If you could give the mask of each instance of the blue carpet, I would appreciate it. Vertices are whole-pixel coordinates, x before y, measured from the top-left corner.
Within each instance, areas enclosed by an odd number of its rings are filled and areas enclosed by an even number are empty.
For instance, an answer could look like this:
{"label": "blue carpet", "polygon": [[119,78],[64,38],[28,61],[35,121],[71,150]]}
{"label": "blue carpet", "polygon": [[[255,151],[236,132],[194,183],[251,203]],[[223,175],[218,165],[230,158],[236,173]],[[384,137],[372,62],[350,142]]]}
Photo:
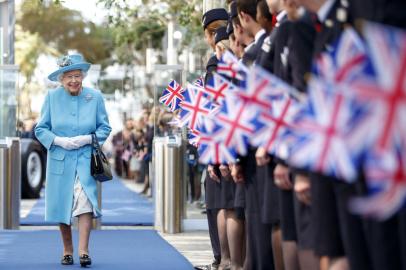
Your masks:
{"label": "blue carpet", "polygon": [[[93,262],[90,269],[105,270],[132,270],[136,269],[147,270],[159,270],[163,269],[186,270],[191,270],[195,268],[175,249],[163,239],[154,230],[128,230],[124,231],[108,230],[102,231],[93,231],[91,236],[90,247],[90,252]],[[63,249],[59,232],[55,230],[53,231],[0,231],[0,269],[5,270],[37,270],[80,269],[79,259],[76,254],[74,256],[75,264],[72,266],[64,266],[60,265],[60,259]],[[77,249],[77,233],[74,231],[74,238],[75,252]]]}
{"label": "blue carpet", "polygon": [[[102,225],[121,226],[131,225],[146,226],[152,226],[154,217],[153,204],[144,197],[130,190],[116,177],[113,181],[109,181],[102,184]],[[20,220],[20,225],[31,225],[35,226],[48,225],[56,225],[51,223],[45,222],[45,198],[40,198],[32,209],[28,216]]]}

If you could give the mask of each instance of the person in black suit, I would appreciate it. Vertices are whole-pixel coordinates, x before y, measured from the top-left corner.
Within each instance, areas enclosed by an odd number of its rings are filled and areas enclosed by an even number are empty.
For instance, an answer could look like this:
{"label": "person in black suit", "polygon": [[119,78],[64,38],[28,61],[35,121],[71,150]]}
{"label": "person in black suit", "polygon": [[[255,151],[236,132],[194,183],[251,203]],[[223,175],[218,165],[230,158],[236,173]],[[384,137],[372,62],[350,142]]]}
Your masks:
{"label": "person in black suit", "polygon": [[[236,189],[236,185],[231,176],[228,164],[220,164],[219,169],[221,174],[220,181],[220,188],[221,192],[219,198],[218,226],[221,250],[223,254],[229,253],[229,262],[222,258],[221,266],[226,270],[229,266],[233,269],[242,269],[244,260],[244,219],[239,216],[243,206],[235,206]],[[226,27],[221,27],[216,30],[215,40],[216,46],[216,55],[219,60],[222,56],[226,51],[230,51],[230,45],[229,34]],[[225,221],[224,227],[220,225]],[[239,47],[234,46],[235,49]]]}
{"label": "person in black suit", "polygon": [[[283,253],[283,262],[285,269],[299,269],[299,264],[297,248],[297,240],[291,181],[289,185],[280,189],[275,186],[273,174],[276,166],[281,162],[275,158],[268,157],[265,150],[259,148],[256,154],[258,162],[257,163],[262,165],[257,167],[258,174],[266,175],[267,177],[264,181],[263,190],[264,196],[263,217],[264,221],[272,224],[273,232],[274,246],[282,245]],[[283,8],[282,1],[276,0],[267,1],[269,11],[273,14],[273,29],[262,45],[262,53],[257,61],[259,65],[273,74],[277,70],[282,70],[279,56],[283,50],[278,50],[276,54],[276,44],[283,49],[287,41],[290,24],[287,20],[286,12]],[[277,244],[275,239],[280,239],[281,244]],[[285,168],[285,175],[289,171]],[[277,216],[277,223],[274,221]]]}
{"label": "person in black suit", "polygon": [[[310,182],[312,213],[312,221],[316,232],[314,242],[314,249],[317,255],[322,256],[328,256],[330,260],[330,267],[340,269],[372,269],[371,261],[369,255],[362,219],[349,213],[347,206],[349,198],[357,194],[357,189],[356,185],[351,185],[333,177],[329,177],[314,173],[310,173]],[[330,0],[326,1],[314,0],[299,0],[308,10],[317,14],[318,23],[321,23],[321,27],[315,38],[313,58],[317,57],[320,53],[331,48],[334,42],[338,39],[342,32],[345,25],[351,24],[351,17],[348,11],[348,1],[338,1]]]}
{"label": "person in black suit", "polygon": [[242,27],[237,11],[237,4],[235,1],[230,4],[232,27],[233,25],[235,39],[244,47],[244,51],[241,60],[244,64],[252,63],[256,59],[251,55],[246,52],[253,46],[254,42],[254,36],[252,35]]}
{"label": "person in black suit", "polygon": [[[285,269],[300,269],[299,253],[297,244],[298,236],[294,200],[292,175],[287,165],[284,161],[273,157],[274,164],[269,181],[276,185],[279,189],[277,193],[278,197],[278,202],[280,209],[280,221],[282,232],[282,243]],[[271,10],[276,16],[276,20],[275,27],[267,41],[270,43],[268,52],[264,52],[264,56],[261,60],[261,64],[268,70],[287,82],[291,84],[290,75],[290,69],[286,68],[288,64],[288,58],[290,51],[288,47],[288,41],[291,34],[292,22],[288,20],[287,11],[287,1],[272,1]],[[272,193],[272,186],[269,182],[268,194]],[[264,49],[268,49],[265,45]]]}
{"label": "person in black suit", "polygon": [[[220,187],[219,183],[220,179],[220,174],[218,166],[209,165],[207,168],[207,176],[205,181],[206,195],[206,200],[207,216],[209,228],[209,232],[214,256],[215,259],[211,266],[213,269],[217,269],[221,262],[222,257],[219,238],[217,219],[219,197],[218,199],[218,194],[220,194]],[[202,16],[202,21],[206,43],[211,47],[214,52],[215,48],[215,32],[217,28],[226,26],[228,18],[228,14],[226,10],[221,8],[218,8],[209,10]],[[211,79],[215,70],[216,70],[218,61],[215,55],[213,52],[206,66],[205,84]],[[229,257],[226,253],[226,257],[229,258]]]}
{"label": "person in black suit", "polygon": [[[368,242],[374,269],[406,269],[406,210],[405,208],[385,221],[367,220],[367,228]],[[405,13],[406,7],[406,2],[401,0],[355,0],[350,2],[350,9],[355,20],[364,19],[400,28],[406,29],[406,17]]]}
{"label": "person in black suit", "polygon": [[[310,14],[297,4],[296,0],[284,0],[283,7],[286,12],[288,20],[284,22],[280,25],[274,41],[274,50],[275,54],[274,61],[274,73],[288,83],[301,92],[306,92],[307,88],[305,78],[310,71],[313,52],[313,45],[316,32],[315,27]],[[278,168],[275,172],[275,177],[281,190],[281,200],[282,210],[285,221],[293,218],[296,232],[297,254],[299,259],[300,269],[319,269],[319,260],[315,255],[313,250],[314,242],[314,227],[312,223],[311,205],[308,199],[309,189],[305,189],[306,184],[310,181],[307,172],[302,171],[289,168],[285,161],[279,160]],[[293,190],[297,191],[296,196]]]}
{"label": "person in black suit", "polygon": [[[274,269],[271,240],[271,233],[267,226],[261,222],[261,200],[258,195],[258,187],[256,177],[255,148],[250,148],[247,156],[241,157],[239,165],[234,167],[234,178],[239,178],[237,175],[244,179],[245,187],[245,200],[246,206],[245,211],[247,234],[247,269]],[[250,0],[237,0],[237,7],[238,17],[233,19],[234,30],[238,29],[246,33],[251,37],[252,43],[247,45],[245,52],[242,58],[242,62],[247,66],[251,66],[256,60],[265,37],[265,30],[263,30],[256,20],[256,11],[257,13],[256,1]]]}
{"label": "person in black suit", "polygon": [[[266,36],[266,32],[256,20],[257,16],[257,2],[250,0],[237,0],[237,10],[240,23],[243,29],[248,32],[249,35],[254,37],[254,45],[252,46],[246,51],[247,55],[252,56],[252,59],[247,59],[246,65],[249,66],[259,58],[260,53],[263,42]],[[255,59],[252,61],[250,60]]]}

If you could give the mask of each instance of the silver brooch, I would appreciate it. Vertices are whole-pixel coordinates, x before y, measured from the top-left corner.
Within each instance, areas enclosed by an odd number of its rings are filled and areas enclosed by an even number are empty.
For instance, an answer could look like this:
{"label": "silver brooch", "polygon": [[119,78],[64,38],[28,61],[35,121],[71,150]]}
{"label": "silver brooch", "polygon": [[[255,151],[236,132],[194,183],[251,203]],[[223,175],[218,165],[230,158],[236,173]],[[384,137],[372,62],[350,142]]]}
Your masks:
{"label": "silver brooch", "polygon": [[88,102],[93,99],[93,96],[91,94],[87,94],[85,97],[86,102]]}
{"label": "silver brooch", "polygon": [[57,60],[57,64],[59,67],[63,67],[67,66],[72,65],[72,62],[70,58],[68,57],[70,56],[64,56],[62,57]]}

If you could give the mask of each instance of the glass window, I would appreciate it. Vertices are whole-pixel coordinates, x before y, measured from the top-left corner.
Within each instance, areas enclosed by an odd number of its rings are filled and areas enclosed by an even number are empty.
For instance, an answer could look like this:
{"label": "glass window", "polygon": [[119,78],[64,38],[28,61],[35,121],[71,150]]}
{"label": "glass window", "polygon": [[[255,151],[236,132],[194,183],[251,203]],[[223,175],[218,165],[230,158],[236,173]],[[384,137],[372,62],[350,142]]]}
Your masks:
{"label": "glass window", "polygon": [[18,71],[17,67],[13,66],[0,66],[0,139],[8,136],[12,137],[17,135],[16,131],[17,111],[18,106],[17,100],[18,94],[17,90],[18,80]]}

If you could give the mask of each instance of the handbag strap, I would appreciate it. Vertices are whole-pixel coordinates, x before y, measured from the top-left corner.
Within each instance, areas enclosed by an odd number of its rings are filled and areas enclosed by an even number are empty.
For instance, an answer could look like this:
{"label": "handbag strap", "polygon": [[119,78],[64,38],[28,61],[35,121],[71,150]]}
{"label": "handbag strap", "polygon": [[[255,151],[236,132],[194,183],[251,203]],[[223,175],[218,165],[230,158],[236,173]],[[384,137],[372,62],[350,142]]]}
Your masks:
{"label": "handbag strap", "polygon": [[100,149],[100,145],[98,141],[97,137],[95,133],[93,133],[91,134],[92,138],[92,148],[97,151],[100,152],[101,152]]}

